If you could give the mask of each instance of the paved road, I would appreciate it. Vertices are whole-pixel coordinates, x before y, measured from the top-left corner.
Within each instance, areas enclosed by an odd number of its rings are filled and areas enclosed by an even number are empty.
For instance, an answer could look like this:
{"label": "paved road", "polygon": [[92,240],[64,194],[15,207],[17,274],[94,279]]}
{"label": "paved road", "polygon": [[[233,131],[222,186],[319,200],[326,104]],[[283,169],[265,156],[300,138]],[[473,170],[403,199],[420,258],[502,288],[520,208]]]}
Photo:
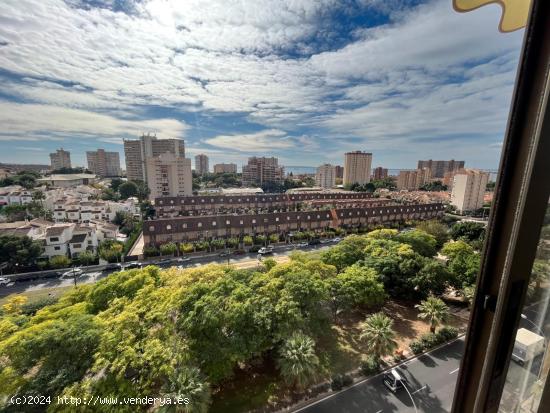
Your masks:
{"label": "paved road", "polygon": [[[443,347],[409,361],[397,368],[407,380],[409,390],[419,412],[434,413],[450,412],[460,361],[464,348],[464,339],[461,338]],[[410,397],[404,389],[400,389],[396,394],[391,393],[383,384],[383,375],[381,374],[357,384],[340,393],[328,397],[308,406],[294,411],[302,413],[365,413],[416,412]]]}
{"label": "paved road", "polygon": [[[24,293],[30,291],[34,291],[43,289],[70,286],[74,285],[74,278],[45,278],[41,279],[13,282],[7,285],[0,286],[0,298],[16,293]],[[190,261],[183,263],[176,263],[178,262],[159,264],[162,267],[168,267],[174,265],[182,265],[185,267],[199,266],[212,263],[216,263],[223,264],[228,262],[227,257],[211,256],[201,257],[193,257]],[[335,244],[331,243],[312,246],[302,247],[298,248],[292,245],[279,246],[275,248],[274,257],[281,256],[287,256],[294,250],[311,251],[323,249]],[[94,283],[115,271],[106,269],[105,271],[90,271],[77,278],[77,284],[85,284]],[[257,252],[238,256],[229,256],[229,264],[241,265],[245,266],[257,261]]]}

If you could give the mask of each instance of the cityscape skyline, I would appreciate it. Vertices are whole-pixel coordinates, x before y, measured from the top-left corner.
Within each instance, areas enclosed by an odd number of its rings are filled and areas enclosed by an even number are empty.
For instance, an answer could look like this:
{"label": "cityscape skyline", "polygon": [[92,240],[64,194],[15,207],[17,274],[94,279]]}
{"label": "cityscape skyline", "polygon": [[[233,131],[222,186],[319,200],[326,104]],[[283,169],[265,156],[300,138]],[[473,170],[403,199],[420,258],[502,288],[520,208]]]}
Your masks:
{"label": "cityscape skyline", "polygon": [[[494,31],[492,23],[498,20],[498,7],[488,7],[471,14],[456,14],[445,1],[372,1],[349,4],[306,0],[281,4],[273,14],[268,2],[243,2],[231,13],[213,2],[197,16],[191,1],[187,4],[147,2],[64,2],[52,0],[33,8],[33,0],[0,6],[5,22],[0,30],[0,119],[4,125],[0,142],[1,161],[45,163],[48,153],[61,146],[78,155],[72,160],[75,165],[85,165],[85,152],[99,147],[118,152],[123,162],[122,139],[134,139],[151,130],[161,139],[183,138],[191,158],[200,153],[207,153],[213,164],[223,162],[244,164],[249,156],[267,154],[278,157],[283,165],[316,166],[342,158],[344,153],[357,148],[376,153],[376,163],[389,168],[413,168],[417,159],[435,158],[444,153],[446,158],[463,159],[472,167],[496,169],[518,57],[521,33],[502,34]],[[441,28],[460,25],[470,29],[441,34]],[[22,7],[27,10],[25,27],[16,26]],[[254,9],[247,21],[243,21],[246,9]],[[124,49],[127,44],[135,45],[131,53]],[[56,17],[55,22],[45,18],[41,13]],[[98,23],[80,25],[79,20]],[[479,145],[484,151],[471,150]],[[17,37],[11,27],[18,27]]]}

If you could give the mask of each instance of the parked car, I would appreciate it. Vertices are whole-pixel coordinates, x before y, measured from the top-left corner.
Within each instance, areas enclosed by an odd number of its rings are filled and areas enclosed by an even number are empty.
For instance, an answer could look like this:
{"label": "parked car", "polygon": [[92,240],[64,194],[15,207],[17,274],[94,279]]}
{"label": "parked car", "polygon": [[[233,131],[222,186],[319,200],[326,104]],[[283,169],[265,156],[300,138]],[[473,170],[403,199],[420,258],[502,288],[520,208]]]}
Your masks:
{"label": "parked car", "polygon": [[75,268],[65,272],[60,276],[63,278],[68,278],[81,276],[83,274],[83,270],[79,268]]}
{"label": "parked car", "polygon": [[181,257],[177,259],[176,262],[180,263],[192,261],[191,260],[189,257]]}
{"label": "parked car", "polygon": [[307,247],[309,245],[308,242],[300,242],[302,243],[297,243],[296,246],[299,247]]}
{"label": "parked car", "polygon": [[142,264],[138,262],[130,262],[130,263],[123,265],[121,269],[122,271],[132,269],[137,269],[142,268]]}
{"label": "parked car", "polygon": [[338,237],[336,237],[332,239],[332,242],[338,242],[342,241],[342,238]]}
{"label": "parked car", "polygon": [[394,368],[383,374],[383,383],[391,392],[395,393],[404,386],[403,382],[403,378],[395,368]]}
{"label": "parked car", "polygon": [[109,263],[105,266],[105,270],[120,270],[122,267],[123,266],[119,263]]}
{"label": "parked car", "polygon": [[273,251],[273,247],[267,246],[269,247],[263,247],[258,250],[258,254],[263,255],[272,254],[274,250]]}
{"label": "parked car", "polygon": [[10,283],[10,280],[8,278],[4,277],[0,277],[0,285],[6,285]]}
{"label": "parked car", "polygon": [[242,255],[246,254],[246,251],[241,249],[233,251],[233,255]]}
{"label": "parked car", "polygon": [[321,244],[321,241],[318,239],[313,239],[308,242],[308,245],[317,245]]}
{"label": "parked car", "polygon": [[166,258],[168,259],[163,259],[155,262],[156,265],[170,265],[172,263],[172,259]]}
{"label": "parked car", "polygon": [[536,357],[544,351],[544,337],[524,328],[520,328],[517,332],[512,355],[512,359],[521,365]]}
{"label": "parked car", "polygon": [[262,247],[257,246],[253,246],[249,248],[249,252],[256,253],[254,252],[259,252],[259,251]]}
{"label": "parked car", "polygon": [[320,242],[322,244],[326,244],[332,242],[332,240],[330,239],[321,239]]}
{"label": "parked car", "polygon": [[226,257],[231,255],[231,252],[227,251],[223,251],[225,252],[221,252],[219,255],[219,257]]}

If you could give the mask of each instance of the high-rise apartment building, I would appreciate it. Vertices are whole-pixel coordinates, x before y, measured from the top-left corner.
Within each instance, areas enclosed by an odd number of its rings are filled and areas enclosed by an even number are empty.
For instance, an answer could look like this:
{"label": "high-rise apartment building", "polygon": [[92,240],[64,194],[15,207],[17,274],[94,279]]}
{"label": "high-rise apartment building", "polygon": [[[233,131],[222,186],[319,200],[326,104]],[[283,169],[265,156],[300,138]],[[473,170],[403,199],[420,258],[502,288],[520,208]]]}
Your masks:
{"label": "high-rise apartment building", "polygon": [[328,164],[323,164],[317,168],[316,173],[315,179],[316,181],[316,185],[323,188],[331,188],[335,186],[336,180],[336,170],[335,166]]}
{"label": "high-rise apartment building", "polygon": [[431,171],[427,168],[422,169],[401,171],[400,170],[397,180],[397,186],[396,184],[398,190],[416,190],[427,183],[428,183],[431,177]]}
{"label": "high-rise apartment building", "polygon": [[344,172],[344,168],[342,166],[338,165],[336,165],[335,168],[336,178],[339,179],[343,179]]}
{"label": "high-rise apartment building", "polygon": [[148,134],[143,136],[138,140],[124,140],[124,146],[127,176],[129,180],[140,180],[147,182],[146,160],[150,157],[155,157],[167,152],[173,154],[177,157],[185,158],[185,151],[184,140],[178,139],[159,139],[153,135]]}
{"label": "high-rise apartment building", "polygon": [[380,167],[378,167],[373,170],[373,179],[376,180],[380,180],[384,179],[388,177],[388,169]]}
{"label": "high-rise apartment building", "polygon": [[120,176],[121,172],[119,154],[118,152],[108,152],[103,149],[99,149],[96,151],[86,151],[88,169],[97,175],[103,177],[111,177]]}
{"label": "high-rise apartment building", "polygon": [[345,153],[344,175],[343,180],[343,185],[351,185],[356,183],[362,185],[370,182],[372,158],[372,153],[370,153],[359,151]]}
{"label": "high-rise apartment building", "polygon": [[146,163],[146,172],[148,179],[148,186],[151,192],[150,196],[152,199],[160,197],[171,196],[188,196],[192,195],[192,181],[191,160],[174,154],[169,152],[165,152],[157,156],[147,158]]}
{"label": "high-rise apartment building", "polygon": [[207,155],[203,154],[199,154],[195,156],[195,172],[200,175],[208,174],[209,170],[209,160]]}
{"label": "high-rise apartment building", "polygon": [[215,164],[214,167],[214,172],[215,174],[226,173],[237,173],[237,165],[234,163],[221,163],[219,164]]}
{"label": "high-rise apartment building", "polygon": [[243,165],[242,169],[243,173],[243,186],[262,185],[265,183],[282,183],[284,180],[284,167],[278,165],[278,159],[274,157],[269,158],[263,157],[249,157],[247,165]]}
{"label": "high-rise apartment building", "polygon": [[454,175],[452,192],[451,195],[451,204],[455,206],[459,212],[470,211],[476,210],[482,207],[484,202],[484,196],[489,178],[490,174],[487,172],[471,169],[463,169]]}
{"label": "high-rise apartment building", "polygon": [[444,178],[445,174],[449,172],[454,172],[460,169],[464,169],[465,161],[455,161],[454,159],[446,161],[444,160],[429,160],[419,160],[417,168],[419,169],[423,169],[425,168],[430,169],[432,178]]}
{"label": "high-rise apartment building", "polygon": [[56,170],[64,168],[71,168],[70,152],[66,151],[63,148],[56,150],[56,152],[49,154],[51,163],[51,169]]}

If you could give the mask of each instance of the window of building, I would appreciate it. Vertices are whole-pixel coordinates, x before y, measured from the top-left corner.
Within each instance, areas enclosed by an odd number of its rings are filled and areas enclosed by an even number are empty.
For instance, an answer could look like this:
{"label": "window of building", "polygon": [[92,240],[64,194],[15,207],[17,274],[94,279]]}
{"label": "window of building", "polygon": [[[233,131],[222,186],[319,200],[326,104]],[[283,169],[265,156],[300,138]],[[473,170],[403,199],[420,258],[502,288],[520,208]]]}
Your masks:
{"label": "window of building", "polygon": [[202,227],[202,222],[198,222],[197,225],[197,227],[200,227],[198,228]]}
{"label": "window of building", "polygon": [[57,251],[61,249],[61,247],[59,246],[55,246],[54,249],[55,250]]}

